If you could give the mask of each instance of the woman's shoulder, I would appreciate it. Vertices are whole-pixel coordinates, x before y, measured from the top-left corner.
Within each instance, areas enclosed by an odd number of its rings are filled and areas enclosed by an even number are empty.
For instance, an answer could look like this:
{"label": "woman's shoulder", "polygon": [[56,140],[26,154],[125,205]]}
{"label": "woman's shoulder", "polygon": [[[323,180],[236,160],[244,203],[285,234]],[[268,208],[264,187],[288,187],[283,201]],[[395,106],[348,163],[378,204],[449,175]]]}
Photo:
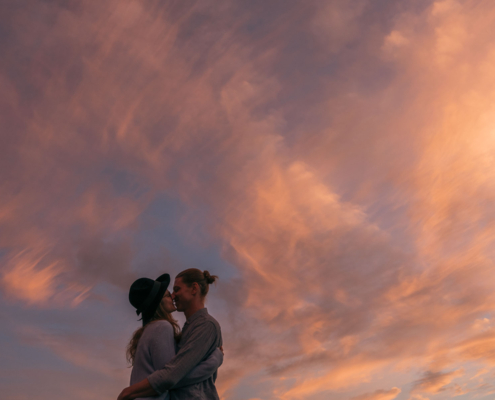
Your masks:
{"label": "woman's shoulder", "polygon": [[143,338],[146,334],[147,338],[148,336],[163,335],[172,335],[172,337],[174,333],[173,326],[168,321],[164,320],[160,320],[158,321],[154,321],[149,323],[149,324],[145,329],[143,334]]}
{"label": "woman's shoulder", "polygon": [[[174,331],[172,325],[167,321],[154,321],[149,324],[144,331],[143,335],[140,342],[146,348],[150,349],[152,358],[159,357],[162,352],[175,354],[175,348]],[[157,352],[159,353],[152,353]]]}

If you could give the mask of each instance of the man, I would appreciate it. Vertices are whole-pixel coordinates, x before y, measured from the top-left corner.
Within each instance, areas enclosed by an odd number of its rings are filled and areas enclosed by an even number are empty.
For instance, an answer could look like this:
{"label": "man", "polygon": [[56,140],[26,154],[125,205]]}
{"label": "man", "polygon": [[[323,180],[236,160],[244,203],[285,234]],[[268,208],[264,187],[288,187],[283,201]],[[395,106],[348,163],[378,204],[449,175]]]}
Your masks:
{"label": "man", "polygon": [[123,390],[117,400],[131,400],[142,397],[149,397],[156,396],[168,390],[170,391],[171,400],[200,399],[220,400],[215,386],[216,374],[202,382],[175,390],[170,389],[201,361],[208,357],[217,347],[222,347],[222,340],[220,327],[217,321],[208,314],[207,310],[204,306],[209,287],[218,277],[210,275],[208,271],[202,271],[192,268],[181,272],[177,276],[174,283],[172,298],[178,311],[184,312],[186,319],[182,332],[182,336],[178,346],[179,350],[175,357],[161,369],[155,372],[146,379]]}

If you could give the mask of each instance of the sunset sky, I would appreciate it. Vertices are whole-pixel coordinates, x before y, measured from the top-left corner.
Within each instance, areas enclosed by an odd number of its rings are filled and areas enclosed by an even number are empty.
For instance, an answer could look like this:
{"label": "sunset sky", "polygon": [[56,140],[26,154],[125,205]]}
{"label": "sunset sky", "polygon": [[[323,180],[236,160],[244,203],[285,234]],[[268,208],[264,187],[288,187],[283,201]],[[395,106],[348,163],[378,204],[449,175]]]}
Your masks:
{"label": "sunset sky", "polygon": [[5,400],[114,400],[129,382],[130,370],[125,358],[125,346],[140,322],[128,300],[129,285],[140,276],[155,278],[167,271],[172,277],[185,268],[196,267],[221,277],[208,296],[207,309],[221,323],[226,360],[219,370],[217,386],[223,400],[392,400],[495,399],[495,5],[493,0],[106,0],[4,0],[0,1],[0,397]]}

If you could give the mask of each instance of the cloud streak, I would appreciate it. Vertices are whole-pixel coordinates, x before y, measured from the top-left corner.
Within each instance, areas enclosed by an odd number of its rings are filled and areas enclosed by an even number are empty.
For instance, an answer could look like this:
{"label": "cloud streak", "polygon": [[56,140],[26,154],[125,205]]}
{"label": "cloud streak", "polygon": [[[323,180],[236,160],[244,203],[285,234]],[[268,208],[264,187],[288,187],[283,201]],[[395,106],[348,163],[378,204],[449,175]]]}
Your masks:
{"label": "cloud streak", "polygon": [[[493,371],[492,339],[493,281],[493,95],[493,40],[489,32],[495,11],[489,1],[405,1],[265,2],[214,4],[207,2],[126,1],[97,4],[70,2],[5,2],[2,17],[0,81],[4,95],[0,101],[0,117],[5,128],[0,151],[0,272],[3,304],[22,309],[12,325],[43,339],[33,346],[47,348],[54,357],[84,369],[95,363],[108,381],[121,382],[109,362],[98,363],[84,334],[66,336],[84,350],[71,350],[46,321],[23,326],[21,317],[34,308],[47,315],[54,310],[92,320],[82,309],[101,309],[111,321],[115,309],[126,307],[126,290],[134,278],[166,269],[170,274],[189,264],[191,248],[203,262],[224,278],[210,300],[224,331],[227,355],[218,384],[223,398],[304,399],[410,399],[485,396],[493,390],[488,371]],[[122,330],[133,330],[118,318]],[[101,331],[105,344],[112,339]]]}

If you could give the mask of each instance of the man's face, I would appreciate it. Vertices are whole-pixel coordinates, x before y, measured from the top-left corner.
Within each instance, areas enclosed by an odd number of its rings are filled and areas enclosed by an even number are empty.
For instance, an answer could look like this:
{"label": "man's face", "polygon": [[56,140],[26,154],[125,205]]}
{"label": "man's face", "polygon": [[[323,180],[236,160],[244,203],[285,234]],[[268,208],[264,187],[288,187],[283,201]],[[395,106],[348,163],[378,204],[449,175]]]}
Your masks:
{"label": "man's face", "polygon": [[180,277],[175,279],[173,289],[172,298],[178,311],[184,312],[192,302],[194,298],[193,290],[194,286],[188,287],[182,280]]}

